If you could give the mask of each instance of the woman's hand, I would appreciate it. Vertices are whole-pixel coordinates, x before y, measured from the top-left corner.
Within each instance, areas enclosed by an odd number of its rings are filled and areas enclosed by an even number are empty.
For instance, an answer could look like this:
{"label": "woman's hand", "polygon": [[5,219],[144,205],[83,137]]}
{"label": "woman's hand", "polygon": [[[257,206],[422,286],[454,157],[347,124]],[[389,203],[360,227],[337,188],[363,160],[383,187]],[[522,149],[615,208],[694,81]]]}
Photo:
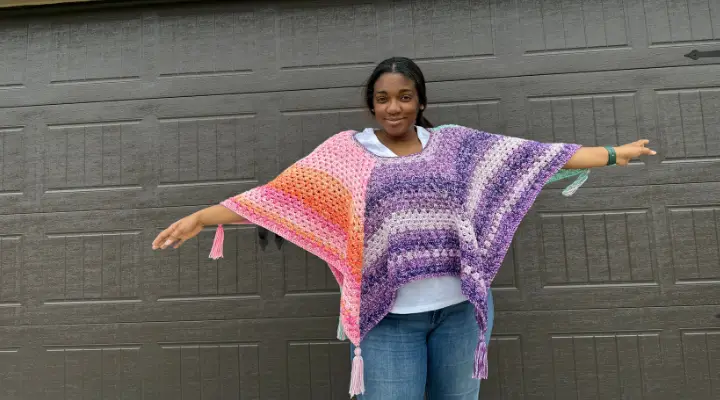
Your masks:
{"label": "woman's hand", "polygon": [[180,247],[184,242],[196,236],[204,227],[201,221],[198,213],[196,213],[185,217],[177,221],[161,232],[155,239],[152,244],[152,249],[165,249],[172,245],[176,249]]}
{"label": "woman's hand", "polygon": [[643,155],[655,155],[656,152],[646,147],[645,147],[650,141],[645,139],[643,140],[639,140],[635,142],[623,145],[615,148],[617,156],[616,161],[617,165],[623,166],[628,165],[631,160],[639,157]]}

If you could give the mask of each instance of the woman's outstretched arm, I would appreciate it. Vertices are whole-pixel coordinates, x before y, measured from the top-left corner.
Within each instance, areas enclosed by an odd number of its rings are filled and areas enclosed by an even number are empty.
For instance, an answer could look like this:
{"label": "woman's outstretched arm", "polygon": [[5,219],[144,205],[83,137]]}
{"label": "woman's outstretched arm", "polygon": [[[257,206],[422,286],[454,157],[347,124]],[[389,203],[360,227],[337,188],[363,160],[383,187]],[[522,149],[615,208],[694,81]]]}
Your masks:
{"label": "woman's outstretched arm", "polygon": [[649,142],[648,140],[640,140],[618,147],[583,147],[578,150],[563,167],[565,169],[583,169],[601,167],[608,165],[608,162],[614,151],[616,159],[615,164],[623,166],[627,165],[631,160],[643,155],[655,155],[656,152],[646,147]]}
{"label": "woman's outstretched arm", "polygon": [[195,213],[180,219],[158,234],[152,244],[152,249],[165,249],[171,246],[178,248],[186,241],[194,237],[206,226],[225,224],[237,224],[248,223],[248,221],[234,212],[221,205],[215,205],[203,209]]}

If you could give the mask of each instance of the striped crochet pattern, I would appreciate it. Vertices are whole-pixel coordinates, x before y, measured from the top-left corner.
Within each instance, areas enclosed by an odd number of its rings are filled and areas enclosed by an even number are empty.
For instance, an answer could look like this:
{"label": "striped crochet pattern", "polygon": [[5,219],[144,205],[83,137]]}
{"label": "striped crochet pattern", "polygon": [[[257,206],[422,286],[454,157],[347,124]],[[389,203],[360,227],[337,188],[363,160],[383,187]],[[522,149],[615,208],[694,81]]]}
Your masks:
{"label": "striped crochet pattern", "polygon": [[[350,395],[363,393],[361,342],[368,333],[391,309],[397,289],[412,280],[448,275],[461,277],[463,292],[474,306],[481,333],[475,353],[475,378],[487,378],[487,350],[484,339],[487,322],[486,293],[497,273],[518,226],[544,185],[552,181],[576,175],[581,177],[564,192],[571,195],[587,177],[587,171],[561,171],[562,167],[581,146],[573,144],[550,144],[493,134],[455,125],[446,125],[430,129],[430,140],[422,152],[408,156],[389,158],[373,155],[355,140],[356,131],[345,131],[333,136],[270,182],[226,200],[221,204],[254,223],[276,233],[327,262],[341,289],[340,316],[342,333],[357,347],[353,361]],[[218,227],[212,258],[221,257],[222,227]]]}

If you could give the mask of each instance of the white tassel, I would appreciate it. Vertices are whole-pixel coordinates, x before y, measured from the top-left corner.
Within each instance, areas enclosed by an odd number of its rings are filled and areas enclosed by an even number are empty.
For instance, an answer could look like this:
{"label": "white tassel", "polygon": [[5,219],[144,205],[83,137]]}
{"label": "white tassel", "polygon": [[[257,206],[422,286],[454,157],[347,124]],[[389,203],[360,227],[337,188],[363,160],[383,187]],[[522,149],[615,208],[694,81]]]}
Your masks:
{"label": "white tassel", "polygon": [[354,351],[355,355],[352,362],[351,378],[350,383],[350,388],[349,392],[350,396],[362,395],[365,391],[364,382],[364,363],[363,359],[361,355],[361,351],[360,347],[356,347]]}

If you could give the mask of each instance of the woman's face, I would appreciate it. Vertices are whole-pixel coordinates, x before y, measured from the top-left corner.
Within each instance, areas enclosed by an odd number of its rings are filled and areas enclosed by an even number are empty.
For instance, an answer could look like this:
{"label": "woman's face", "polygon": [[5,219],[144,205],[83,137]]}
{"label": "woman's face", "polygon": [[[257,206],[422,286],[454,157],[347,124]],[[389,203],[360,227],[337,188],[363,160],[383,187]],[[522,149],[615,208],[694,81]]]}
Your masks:
{"label": "woman's face", "polygon": [[389,136],[399,137],[413,131],[420,105],[418,96],[414,82],[403,75],[399,73],[384,73],[376,82],[374,86],[374,96],[373,101],[375,117],[378,122]]}

